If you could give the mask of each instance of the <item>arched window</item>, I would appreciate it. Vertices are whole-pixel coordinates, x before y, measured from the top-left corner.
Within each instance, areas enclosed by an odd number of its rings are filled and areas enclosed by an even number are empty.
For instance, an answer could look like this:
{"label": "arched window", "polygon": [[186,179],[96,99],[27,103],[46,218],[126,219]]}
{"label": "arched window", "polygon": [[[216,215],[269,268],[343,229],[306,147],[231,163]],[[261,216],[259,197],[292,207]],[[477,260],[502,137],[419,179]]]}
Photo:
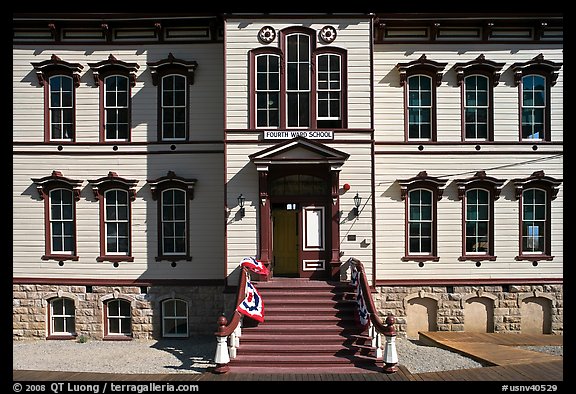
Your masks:
{"label": "arched window", "polygon": [[250,128],[304,129],[334,129],[345,128],[347,120],[346,87],[347,51],[332,45],[316,48],[316,30],[304,27],[289,27],[280,31],[278,38],[279,47],[261,47],[250,51],[250,91],[251,103]]}
{"label": "arched window", "polygon": [[552,202],[556,197],[563,179],[557,179],[545,175],[543,171],[536,171],[530,177],[519,179],[514,179],[513,181],[520,206],[520,230],[519,254],[515,260],[527,260],[535,262],[541,260],[552,260],[552,239],[551,224]]}
{"label": "arched window", "polygon": [[188,61],[180,59],[174,57],[172,53],[169,53],[168,57],[155,62],[149,62],[147,63],[151,73],[153,84],[158,87],[158,140],[163,141],[186,141],[189,137],[189,85],[194,84],[194,79],[195,71],[198,65],[196,61]]}
{"label": "arched window", "polygon": [[57,142],[62,143],[75,142],[76,137],[75,128],[75,89],[79,86],[80,78],[80,72],[83,66],[78,63],[71,63],[61,60],[57,55],[52,55],[50,60],[32,64],[35,68],[40,86],[44,87],[45,95],[45,127],[44,138],[45,142]]}
{"label": "arched window", "polygon": [[190,237],[189,233],[190,217],[188,210],[189,201],[193,199],[196,179],[186,179],[178,176],[170,170],[166,176],[153,180],[148,181],[151,187],[153,198],[158,201],[159,224],[158,233],[158,243],[159,255],[156,259],[157,261],[164,260],[172,261],[174,263],[179,260],[191,260],[189,244],[190,244]]}
{"label": "arched window", "polygon": [[405,63],[398,63],[396,67],[400,75],[400,84],[404,86],[405,98],[405,141],[436,141],[437,122],[436,117],[436,89],[441,83],[443,75],[443,70],[447,63],[440,63],[430,60],[423,54],[417,59],[413,61]]}
{"label": "arched window", "polygon": [[77,252],[76,231],[76,203],[79,199],[80,195],[80,186],[83,181],[71,179],[64,177],[60,171],[53,171],[51,175],[43,178],[31,179],[37,186],[38,193],[45,203],[45,232],[46,236],[45,241],[45,255],[41,257],[44,260],[56,260],[61,262],[67,260],[78,260]]}
{"label": "arched window", "polygon": [[510,67],[514,74],[514,83],[519,86],[520,92],[520,140],[527,140],[535,142],[551,140],[551,88],[555,85],[562,63],[557,63],[544,59],[544,55],[540,54],[527,62],[521,63],[515,63]]}
{"label": "arched window", "polygon": [[437,250],[437,201],[441,199],[445,185],[447,180],[429,176],[426,171],[422,171],[416,176],[412,178],[398,181],[401,189],[401,198],[406,201],[405,254],[401,261],[418,261],[421,263],[425,261],[438,261]]}
{"label": "arched window", "polygon": [[92,185],[92,189],[95,197],[99,202],[100,206],[100,255],[96,261],[111,261],[116,264],[121,261],[133,261],[131,239],[131,205],[135,198],[135,187],[138,180],[130,180],[119,177],[116,173],[111,171],[106,177],[87,181]]}
{"label": "arched window", "polygon": [[485,171],[478,171],[475,175],[469,178],[454,180],[458,187],[458,197],[463,201],[462,206],[462,254],[459,260],[464,261],[468,260],[477,261],[487,260],[492,261],[496,260],[494,253],[494,201],[498,199],[505,180],[492,177],[486,175]]}
{"label": "arched window", "polygon": [[100,88],[100,140],[103,142],[129,142],[131,139],[131,88],[135,86],[136,82],[136,72],[139,67],[138,63],[129,63],[116,59],[111,53],[107,60],[96,63],[89,63],[93,73],[95,83]]}

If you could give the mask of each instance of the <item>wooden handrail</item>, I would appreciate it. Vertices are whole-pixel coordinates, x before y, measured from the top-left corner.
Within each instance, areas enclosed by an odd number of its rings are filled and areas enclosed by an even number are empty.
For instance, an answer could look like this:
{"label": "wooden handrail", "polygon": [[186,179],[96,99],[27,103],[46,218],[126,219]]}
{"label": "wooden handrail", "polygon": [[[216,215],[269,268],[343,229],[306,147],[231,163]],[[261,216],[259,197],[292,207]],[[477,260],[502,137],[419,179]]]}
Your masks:
{"label": "wooden handrail", "polygon": [[359,273],[358,280],[362,290],[362,292],[365,296],[365,300],[364,300],[370,316],[370,319],[375,327],[377,331],[383,334],[389,332],[388,325],[381,320],[376,309],[371,293],[371,290],[367,281],[364,266],[362,262],[352,257],[350,257],[348,261],[355,266]]}
{"label": "wooden handrail", "polygon": [[242,315],[238,312],[236,308],[239,304],[245,300],[246,294],[245,292],[248,275],[248,271],[246,267],[242,266],[239,268],[241,269],[239,277],[235,307],[233,314],[229,321],[225,316],[221,316],[218,320],[218,328],[214,335],[221,337],[227,337],[232,334],[240,322]]}
{"label": "wooden handrail", "polygon": [[379,346],[380,340],[373,335],[383,334],[386,339],[383,355],[384,366],[383,370],[387,373],[395,373],[398,369],[396,365],[398,361],[395,345],[395,338],[396,334],[394,326],[395,322],[395,318],[392,314],[388,314],[384,323],[380,318],[372,297],[371,291],[362,262],[352,257],[347,260],[358,272],[358,284],[362,292],[363,300],[369,314],[373,329],[379,334],[375,334],[370,327],[370,329],[373,340],[376,339],[376,345]]}

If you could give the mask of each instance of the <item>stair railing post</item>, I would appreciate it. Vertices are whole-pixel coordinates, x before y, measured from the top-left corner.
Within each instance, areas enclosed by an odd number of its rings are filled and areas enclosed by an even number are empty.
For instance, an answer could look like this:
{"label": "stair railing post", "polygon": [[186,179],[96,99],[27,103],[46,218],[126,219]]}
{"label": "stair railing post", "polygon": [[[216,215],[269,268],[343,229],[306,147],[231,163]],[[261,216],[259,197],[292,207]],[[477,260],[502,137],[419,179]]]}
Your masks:
{"label": "stair railing post", "polygon": [[389,314],[386,319],[386,329],[384,334],[386,341],[383,358],[384,366],[384,371],[388,373],[392,373],[397,372],[398,368],[397,369],[398,358],[396,348],[395,340],[396,334],[394,326],[395,322],[395,318],[393,315]]}
{"label": "stair railing post", "polygon": [[371,346],[375,348],[376,355],[375,353],[376,358],[380,358],[383,357],[383,353],[381,339],[380,333],[376,330],[376,328],[370,319],[369,332],[370,337],[371,335]]}
{"label": "stair railing post", "polygon": [[213,371],[216,373],[225,373],[229,371],[228,363],[230,362],[229,352],[227,344],[228,337],[221,334],[225,329],[228,322],[225,316],[221,315],[218,319],[218,330],[216,333],[217,344],[215,356],[214,361],[215,359],[216,366]]}

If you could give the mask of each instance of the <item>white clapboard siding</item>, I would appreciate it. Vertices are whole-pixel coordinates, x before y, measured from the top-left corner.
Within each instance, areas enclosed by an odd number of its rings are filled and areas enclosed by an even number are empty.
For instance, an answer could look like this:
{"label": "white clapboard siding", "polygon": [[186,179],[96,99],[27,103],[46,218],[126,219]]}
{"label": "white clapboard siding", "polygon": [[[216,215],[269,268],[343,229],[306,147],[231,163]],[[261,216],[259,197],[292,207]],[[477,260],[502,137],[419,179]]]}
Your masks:
{"label": "white clapboard siding", "polygon": [[[544,170],[546,175],[559,179],[563,178],[562,156],[504,154],[475,156],[447,155],[376,155],[376,245],[377,279],[435,279],[458,278],[462,279],[548,277],[561,277],[563,260],[562,242],[563,238],[563,183],[556,198],[552,201],[551,236],[553,261],[542,262],[535,268],[529,261],[514,261],[519,251],[519,202],[515,197],[512,179],[529,177],[535,171]],[[493,262],[486,261],[478,268],[470,261],[458,261],[462,248],[462,201],[458,200],[455,180],[471,177],[479,170],[485,170],[487,175],[505,180],[500,197],[494,204],[494,244],[497,260]],[[400,200],[400,187],[396,181],[416,176],[421,170],[426,170],[429,176],[448,179],[443,197],[437,204],[438,262],[427,262],[422,269],[413,261],[403,262],[405,243],[405,201]]]}
{"label": "white clapboard siding", "polygon": [[[446,63],[441,86],[437,88],[437,141],[461,141],[461,94],[453,67],[455,63],[472,61],[482,53],[489,60],[505,64],[501,71],[500,83],[494,89],[494,141],[519,141],[519,100],[518,87],[513,84],[513,74],[510,68],[512,64],[525,62],[542,53],[545,60],[563,63],[563,45],[543,43],[536,46],[532,44],[517,44],[512,51],[509,45],[499,44],[482,45],[476,44],[439,44],[435,45],[405,44],[400,45],[380,44],[374,46],[374,100],[375,140],[380,141],[404,141],[404,88],[400,85],[399,74],[395,67],[399,63],[409,62],[417,59],[424,53],[429,60]],[[551,141],[563,141],[563,135],[563,67],[561,67],[557,83],[551,88]]]}
{"label": "white clapboard siding", "polygon": [[[224,254],[224,187],[222,183],[223,154],[193,154],[161,155],[91,156],[44,155],[40,161],[37,156],[15,155],[13,159],[14,168],[13,183],[13,235],[14,277],[118,278],[122,279],[153,278],[182,279],[221,279],[223,274]],[[65,177],[82,180],[81,199],[76,203],[78,262],[66,262],[62,268],[54,261],[42,262],[41,257],[44,253],[44,202],[39,199],[36,186],[30,178],[39,178],[50,175],[53,170],[60,170]],[[109,171],[114,171],[123,178],[137,180],[136,197],[131,209],[132,253],[135,262],[120,263],[119,268],[113,268],[110,262],[96,262],[100,249],[99,204],[94,198],[88,180],[94,180],[107,175]],[[147,180],[153,180],[166,175],[168,170],[174,171],[178,176],[197,179],[194,191],[194,199],[189,202],[191,262],[181,261],[173,269],[167,261],[160,262],[154,261],[158,251],[157,230],[158,217],[157,201],[153,200]]]}
{"label": "white clapboard siding", "polygon": [[53,53],[65,61],[82,65],[80,86],[76,90],[76,142],[99,142],[99,89],[95,86],[93,76],[88,64],[106,60],[111,53],[119,60],[138,64],[136,84],[131,91],[131,134],[131,142],[148,142],[157,140],[158,87],[153,85],[147,62],[154,62],[167,58],[169,53],[182,60],[198,62],[198,66],[195,72],[194,84],[189,86],[189,98],[190,140],[218,140],[223,138],[223,47],[221,43],[196,45],[185,44],[159,45],[141,45],[136,49],[125,46],[77,46],[73,45],[59,46],[15,46],[13,50],[13,127],[14,141],[23,142],[42,142],[44,138],[44,90],[39,84],[32,63],[49,60]]}
{"label": "white clapboard siding", "polygon": [[[318,31],[328,24],[334,26],[337,32],[337,37],[329,46],[346,49],[348,58],[346,79],[348,83],[348,128],[366,128],[371,127],[370,120],[370,65],[370,18],[352,19],[334,19],[323,19],[320,23],[314,22],[309,19],[293,19],[288,23],[282,20],[266,20],[260,19],[251,23],[244,20],[227,19],[225,25],[225,49],[226,57],[225,61],[226,85],[225,93],[226,97],[226,127],[230,129],[243,129],[249,126],[249,88],[248,84],[250,71],[248,66],[250,50],[266,46],[258,41],[258,33],[261,27],[268,25],[272,26],[277,32],[276,40],[267,45],[278,48],[278,32],[286,27],[297,26],[306,26]],[[320,42],[316,35],[317,47],[321,47],[325,44]]]}

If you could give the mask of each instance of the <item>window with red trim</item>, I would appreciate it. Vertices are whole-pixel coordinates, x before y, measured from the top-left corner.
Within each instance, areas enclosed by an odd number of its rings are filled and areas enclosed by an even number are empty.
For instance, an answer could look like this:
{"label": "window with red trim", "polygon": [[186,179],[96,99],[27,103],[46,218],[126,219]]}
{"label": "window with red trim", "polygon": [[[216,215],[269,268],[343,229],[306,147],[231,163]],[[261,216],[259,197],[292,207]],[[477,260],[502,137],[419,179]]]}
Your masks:
{"label": "window with red trim", "polygon": [[61,172],[57,171],[53,171],[52,175],[42,178],[33,178],[32,180],[36,185],[41,199],[44,200],[45,214],[45,253],[42,257],[43,260],[56,260],[61,262],[67,260],[78,260],[76,230],[77,225],[76,218],[76,203],[79,199],[80,193],[80,186],[83,181],[70,179],[63,176]]}
{"label": "window with red trim", "polygon": [[44,89],[45,100],[44,131],[44,138],[45,142],[56,142],[61,143],[74,142],[76,138],[75,111],[76,111],[75,98],[75,90],[79,85],[80,76],[79,74],[83,66],[78,63],[71,63],[64,61],[54,54],[51,59],[41,62],[32,64],[36,71],[39,83]]}
{"label": "window with red trim", "polygon": [[136,82],[136,72],[139,67],[138,63],[129,63],[116,59],[111,53],[107,60],[96,63],[90,63],[88,64],[92,70],[95,82],[99,88],[100,92],[100,138],[101,142],[129,142],[131,138],[131,88],[135,86]]}
{"label": "window with red trim", "polygon": [[135,198],[135,187],[138,180],[130,180],[120,177],[114,172],[109,172],[108,176],[93,180],[89,180],[95,197],[99,201],[100,209],[100,254],[96,261],[110,261],[116,263],[122,261],[133,261],[131,242],[131,205]]}
{"label": "window with red trim", "polygon": [[251,105],[250,128],[304,129],[339,129],[347,127],[346,79],[347,53],[344,49],[331,46],[316,47],[316,30],[304,27],[289,27],[279,32],[279,48],[271,47],[262,47],[250,51],[250,64],[251,82],[250,87]]}
{"label": "window with red trim", "polygon": [[398,181],[401,189],[401,199],[405,200],[406,206],[405,249],[405,255],[401,261],[438,261],[437,250],[437,201],[441,199],[445,185],[447,180],[429,176],[426,171],[422,171],[416,176],[412,178]]}
{"label": "window with red trim", "polygon": [[552,236],[551,231],[551,214],[552,202],[556,197],[563,179],[557,179],[545,175],[543,171],[536,171],[529,177],[521,179],[514,179],[513,182],[515,186],[516,196],[519,201],[520,224],[519,254],[515,260],[526,260],[535,262],[541,260],[552,260],[551,249]]}

